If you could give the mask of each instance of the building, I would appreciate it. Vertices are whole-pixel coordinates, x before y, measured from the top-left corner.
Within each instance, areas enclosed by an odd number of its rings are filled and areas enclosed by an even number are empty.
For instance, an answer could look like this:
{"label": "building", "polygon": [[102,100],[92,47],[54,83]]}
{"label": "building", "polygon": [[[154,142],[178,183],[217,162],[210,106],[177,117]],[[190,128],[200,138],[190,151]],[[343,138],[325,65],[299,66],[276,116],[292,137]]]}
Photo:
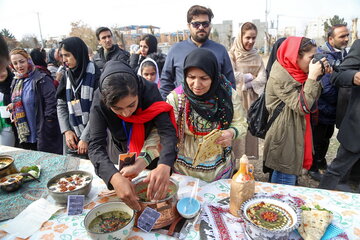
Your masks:
{"label": "building", "polygon": [[212,28],[211,39],[223,45],[228,49],[230,49],[232,42],[232,38],[233,30],[232,32],[233,27],[232,20],[225,20],[220,24],[212,24]]}
{"label": "building", "polygon": [[318,44],[322,44],[325,42],[325,38],[324,23],[331,17],[317,17],[317,18],[309,22],[305,31],[305,37],[312,39],[314,39]]}

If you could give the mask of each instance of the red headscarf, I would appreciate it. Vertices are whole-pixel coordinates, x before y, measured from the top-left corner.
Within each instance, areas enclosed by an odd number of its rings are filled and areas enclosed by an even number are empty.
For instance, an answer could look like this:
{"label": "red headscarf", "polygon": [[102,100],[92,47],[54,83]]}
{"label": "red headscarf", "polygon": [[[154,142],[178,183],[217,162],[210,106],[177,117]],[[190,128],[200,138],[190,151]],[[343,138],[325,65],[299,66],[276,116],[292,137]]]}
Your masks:
{"label": "red headscarf", "polygon": [[148,122],[155,118],[158,115],[163,112],[169,112],[170,119],[174,126],[177,133],[177,127],[174,114],[173,107],[169,104],[163,101],[158,102],[154,102],[153,104],[143,111],[141,108],[137,109],[136,114],[129,117],[124,117],[116,115],[124,121],[133,123],[132,133],[130,137],[129,152],[136,152],[138,157],[143,146],[145,139],[145,130],[144,123]]}
{"label": "red headscarf", "polygon": [[[302,38],[303,37],[288,37],[281,45],[277,52],[277,60],[287,71],[295,80],[302,84],[304,84],[309,75],[302,71],[297,64],[298,54]],[[304,140],[304,155],[303,168],[309,170],[312,164],[313,159],[312,152],[312,138],[311,123],[310,114],[306,114],[305,117],[306,122],[306,126]]]}

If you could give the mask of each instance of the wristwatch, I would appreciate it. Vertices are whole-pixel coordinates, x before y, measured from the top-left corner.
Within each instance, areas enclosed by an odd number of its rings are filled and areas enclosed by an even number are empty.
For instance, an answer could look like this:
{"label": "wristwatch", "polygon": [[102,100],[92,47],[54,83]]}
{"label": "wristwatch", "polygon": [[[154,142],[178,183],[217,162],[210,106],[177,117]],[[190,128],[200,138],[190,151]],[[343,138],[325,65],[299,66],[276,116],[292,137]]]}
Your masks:
{"label": "wristwatch", "polygon": [[149,165],[152,161],[152,159],[149,153],[145,152],[141,152],[139,156],[140,157],[144,159],[147,163]]}

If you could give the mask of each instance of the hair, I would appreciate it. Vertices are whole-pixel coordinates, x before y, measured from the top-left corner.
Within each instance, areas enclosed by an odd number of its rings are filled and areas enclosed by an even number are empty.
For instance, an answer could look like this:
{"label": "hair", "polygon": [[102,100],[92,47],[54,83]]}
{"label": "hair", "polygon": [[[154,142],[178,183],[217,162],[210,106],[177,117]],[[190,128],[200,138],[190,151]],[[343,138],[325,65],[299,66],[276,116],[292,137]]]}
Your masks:
{"label": "hair", "polygon": [[141,68],[140,72],[141,70],[141,74],[142,76],[143,69],[146,67],[153,67],[155,70],[156,72],[156,67],[154,63],[150,61],[145,61],[147,62],[143,62]]}
{"label": "hair", "polygon": [[257,34],[258,32],[256,25],[250,22],[244,22],[246,23],[242,24],[241,30],[241,34],[242,36],[244,35],[246,31],[251,30],[255,30]]}
{"label": "hair", "polygon": [[334,37],[334,32],[336,28],[344,27],[348,27],[347,26],[346,22],[345,24],[336,24],[330,27],[327,34],[327,39],[328,41],[330,37]]}
{"label": "hair", "polygon": [[30,56],[26,51],[25,49],[21,48],[15,48],[11,50],[10,55],[10,56],[13,55],[19,54],[26,58],[27,59],[31,58],[30,57]]}
{"label": "hair", "polygon": [[155,36],[150,34],[145,34],[147,35],[142,36],[140,40],[141,41],[145,41],[145,42],[149,48],[147,55],[148,53],[148,55],[152,53],[157,52],[157,40]]}
{"label": "hair", "polygon": [[204,15],[208,15],[209,20],[211,23],[211,21],[214,16],[214,15],[211,9],[203,6],[198,5],[194,5],[188,10],[187,15],[187,21],[189,24],[192,20],[194,16],[196,16],[204,14]]}
{"label": "hair", "polygon": [[7,44],[5,40],[1,34],[0,35],[0,65],[2,65],[6,66],[9,60],[9,53]]}
{"label": "hair", "polygon": [[112,37],[112,31],[107,27],[100,27],[96,29],[96,36],[98,40],[100,40],[99,36],[101,32],[109,31]]}
{"label": "hair", "polygon": [[315,42],[314,44],[311,39],[304,37],[303,37],[301,41],[300,46],[298,52],[298,56],[303,57],[305,53],[309,52],[310,51],[315,47],[317,46]]}
{"label": "hair", "polygon": [[[40,66],[47,68],[46,57],[46,52],[38,48],[34,48],[30,53],[30,55],[32,59],[34,64]],[[44,53],[44,52],[45,52],[45,56]]]}
{"label": "hair", "polygon": [[107,107],[111,107],[117,104],[118,101],[128,96],[138,96],[138,87],[137,80],[135,76],[129,73],[115,73],[109,75],[105,77],[101,85],[102,99]]}

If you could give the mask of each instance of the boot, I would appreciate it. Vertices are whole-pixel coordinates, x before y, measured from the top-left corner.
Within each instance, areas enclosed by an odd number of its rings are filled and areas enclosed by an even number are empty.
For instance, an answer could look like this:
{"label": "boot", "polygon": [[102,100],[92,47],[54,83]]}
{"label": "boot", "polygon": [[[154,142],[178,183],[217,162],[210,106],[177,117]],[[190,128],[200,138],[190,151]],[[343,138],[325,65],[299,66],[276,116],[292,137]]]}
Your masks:
{"label": "boot", "polygon": [[329,173],[330,172],[326,172],[322,177],[322,178],[318,187],[319,188],[323,189],[332,190],[336,189],[337,186],[340,180],[340,177]]}

